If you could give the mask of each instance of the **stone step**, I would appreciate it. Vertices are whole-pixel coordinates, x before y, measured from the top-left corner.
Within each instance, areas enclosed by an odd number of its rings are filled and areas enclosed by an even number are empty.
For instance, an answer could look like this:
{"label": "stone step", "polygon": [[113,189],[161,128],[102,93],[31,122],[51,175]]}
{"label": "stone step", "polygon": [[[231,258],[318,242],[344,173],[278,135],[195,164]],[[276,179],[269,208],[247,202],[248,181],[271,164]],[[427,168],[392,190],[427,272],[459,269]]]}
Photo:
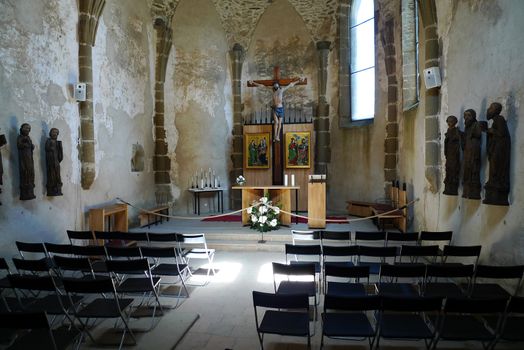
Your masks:
{"label": "stone step", "polygon": [[264,243],[259,243],[256,241],[249,241],[243,240],[235,241],[231,240],[227,241],[211,241],[206,239],[208,247],[215,249],[218,251],[256,251],[279,252],[284,252],[284,243],[276,241],[267,241]]}
{"label": "stone step", "polygon": [[[262,234],[254,231],[249,233],[205,233],[206,239],[207,242],[212,241],[246,241],[251,242],[260,240],[262,238]],[[291,234],[287,233],[271,233],[267,232],[263,234],[264,240],[268,241],[286,243],[291,243],[292,239]]]}

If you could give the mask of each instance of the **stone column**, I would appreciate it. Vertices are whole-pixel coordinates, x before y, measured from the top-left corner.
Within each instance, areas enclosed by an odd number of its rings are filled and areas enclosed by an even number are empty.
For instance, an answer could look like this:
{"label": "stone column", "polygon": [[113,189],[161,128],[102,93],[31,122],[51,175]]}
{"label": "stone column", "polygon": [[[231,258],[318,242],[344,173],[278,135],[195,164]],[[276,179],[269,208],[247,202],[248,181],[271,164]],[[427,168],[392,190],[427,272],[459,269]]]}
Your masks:
{"label": "stone column", "polygon": [[394,30],[395,22],[393,18],[385,20],[384,25],[380,31],[381,41],[384,49],[385,57],[385,64],[388,88],[387,93],[387,114],[386,129],[384,145],[385,154],[384,169],[384,178],[385,182],[384,186],[386,193],[389,193],[389,187],[393,181],[397,180],[398,143],[398,90],[397,71],[396,54]]}
{"label": "stone column", "polygon": [[326,90],[328,75],[327,69],[328,63],[328,57],[331,43],[328,41],[321,41],[316,44],[319,56],[319,92],[317,114],[314,120],[315,136],[316,134],[315,143],[315,173],[320,174],[327,174],[327,165],[330,161],[331,156],[330,139],[330,124],[329,115],[330,107],[326,98]]}
{"label": "stone column", "polygon": [[172,201],[172,197],[170,176],[171,165],[168,153],[168,145],[166,141],[166,131],[164,125],[164,87],[166,72],[166,68],[172,44],[172,27],[162,18],[157,18],[153,24],[157,34],[156,43],[155,82],[155,97],[153,123],[154,129],[154,149],[153,166],[155,186],[155,195],[157,204],[165,204]]}
{"label": "stone column", "polygon": [[[241,92],[241,81],[242,67],[245,57],[245,52],[243,48],[240,44],[236,43],[230,53],[232,62],[232,73],[233,115],[233,128],[232,132],[233,136],[233,150],[231,156],[233,167],[229,174],[230,182],[234,183],[237,176],[243,174],[243,126]],[[242,204],[240,191],[231,191],[230,196],[231,201],[230,204],[231,208],[236,209],[240,209]]]}
{"label": "stone column", "polygon": [[88,190],[94,181],[95,177],[95,150],[93,106],[93,84],[92,61],[92,48],[95,44],[96,34],[98,26],[98,22],[105,5],[105,0],[79,0],[79,16],[78,29],[79,51],[79,81],[86,84],[86,101],[79,101],[80,129],[80,149],[81,171],[81,185],[84,190]]}
{"label": "stone column", "polygon": [[[438,116],[440,105],[440,92],[438,88],[434,88],[429,90],[425,89],[425,177],[429,185],[429,190],[433,193],[439,192],[440,176],[440,142],[439,138],[440,134]],[[420,16],[424,28],[425,38],[424,46],[425,48],[425,68],[438,67],[439,63],[439,47],[437,31],[437,21],[435,4],[434,0],[419,1]]]}

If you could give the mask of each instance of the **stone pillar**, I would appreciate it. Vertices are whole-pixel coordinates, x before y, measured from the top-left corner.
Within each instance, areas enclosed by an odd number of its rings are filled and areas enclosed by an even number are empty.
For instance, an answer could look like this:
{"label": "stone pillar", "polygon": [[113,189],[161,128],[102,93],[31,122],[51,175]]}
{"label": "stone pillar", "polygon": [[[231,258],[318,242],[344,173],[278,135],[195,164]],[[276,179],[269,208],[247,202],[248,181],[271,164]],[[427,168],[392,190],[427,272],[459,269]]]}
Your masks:
{"label": "stone pillar", "polygon": [[[233,167],[229,174],[230,182],[234,183],[237,176],[243,174],[243,124],[242,113],[241,88],[241,81],[242,67],[245,57],[245,52],[243,48],[240,44],[236,43],[230,53],[232,62],[232,76],[233,112],[233,128],[232,132],[233,136],[233,148],[231,156]],[[240,209],[242,204],[240,191],[232,191],[230,194],[230,205],[232,209]]]}
{"label": "stone pillar", "polygon": [[170,176],[171,165],[168,153],[168,145],[166,141],[166,133],[164,125],[164,87],[167,63],[172,45],[172,28],[166,20],[158,17],[153,24],[157,34],[156,45],[155,80],[155,97],[153,123],[154,129],[154,149],[153,166],[155,186],[155,196],[157,204],[165,204],[172,201],[172,196]]}
{"label": "stone pillar", "polygon": [[315,136],[316,134],[315,143],[315,173],[320,174],[327,174],[327,165],[330,161],[331,157],[330,138],[330,126],[329,113],[330,109],[326,97],[326,90],[328,75],[327,69],[328,63],[328,57],[331,43],[328,41],[321,41],[316,44],[319,56],[319,92],[317,114],[314,120]]}
{"label": "stone pillar", "polygon": [[79,102],[80,127],[80,149],[81,171],[81,185],[84,190],[88,190],[94,181],[95,177],[95,150],[93,106],[93,84],[92,61],[92,48],[95,44],[96,34],[98,26],[98,22],[105,5],[105,0],[79,0],[79,16],[78,29],[79,51],[79,81],[86,84],[86,101]]}
{"label": "stone pillar", "polygon": [[[439,138],[440,134],[438,116],[440,105],[440,92],[438,88],[434,88],[429,90],[425,89],[425,177],[429,185],[429,190],[433,193],[439,192],[440,178],[440,142]],[[439,63],[439,47],[437,31],[437,21],[435,4],[435,0],[427,0],[423,1],[419,0],[420,17],[424,28],[425,38],[424,46],[425,48],[424,68],[438,67]]]}
{"label": "stone pillar", "polygon": [[385,154],[384,167],[384,178],[385,182],[384,187],[386,193],[389,193],[389,187],[393,181],[397,180],[398,142],[398,92],[397,69],[396,57],[395,38],[394,32],[395,22],[393,18],[385,20],[384,25],[380,31],[380,35],[385,55],[385,66],[386,70],[388,87],[387,92],[387,110],[386,129],[384,145]]}

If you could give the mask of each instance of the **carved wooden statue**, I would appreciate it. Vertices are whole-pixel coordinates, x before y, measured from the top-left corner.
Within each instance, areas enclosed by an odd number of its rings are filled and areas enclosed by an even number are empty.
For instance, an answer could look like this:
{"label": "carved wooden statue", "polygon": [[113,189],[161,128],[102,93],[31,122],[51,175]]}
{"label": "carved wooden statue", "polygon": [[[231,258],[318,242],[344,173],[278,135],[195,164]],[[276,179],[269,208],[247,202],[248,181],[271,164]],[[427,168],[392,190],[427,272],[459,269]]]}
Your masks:
{"label": "carved wooden statue", "polygon": [[29,134],[31,127],[29,124],[25,123],[20,126],[20,134],[17,139],[17,145],[19,157],[20,192],[20,200],[30,200],[35,198],[34,192],[35,182],[34,184],[35,176],[33,157],[33,151],[35,147],[32,142]]}
{"label": "carved wooden statue", "polygon": [[52,128],[49,133],[49,137],[46,141],[45,146],[46,159],[47,177],[47,181],[46,185],[47,189],[47,196],[62,196],[62,184],[60,172],[60,163],[63,158],[62,142],[57,140],[59,134],[59,130],[55,128]]}
{"label": "carved wooden statue", "polygon": [[497,205],[509,206],[508,197],[510,189],[510,167],[511,139],[505,118],[501,116],[502,106],[500,103],[492,103],[487,111],[487,119],[492,121],[491,127],[487,129],[487,152],[489,164],[489,179],[485,185],[485,198],[483,203]]}
{"label": "carved wooden statue", "polygon": [[460,176],[460,165],[461,167],[460,156],[461,140],[462,134],[457,125],[458,121],[455,116],[451,115],[446,120],[449,128],[445,134],[444,148],[444,152],[446,159],[445,170],[446,168],[446,175],[444,180],[445,188],[442,194],[449,195],[458,195],[458,191]]}
{"label": "carved wooden statue", "polygon": [[482,133],[480,124],[476,119],[476,113],[473,109],[469,109],[464,112],[465,129],[463,139],[464,161],[463,184],[463,198],[476,199],[480,199],[481,184],[480,181],[481,155],[481,139]]}

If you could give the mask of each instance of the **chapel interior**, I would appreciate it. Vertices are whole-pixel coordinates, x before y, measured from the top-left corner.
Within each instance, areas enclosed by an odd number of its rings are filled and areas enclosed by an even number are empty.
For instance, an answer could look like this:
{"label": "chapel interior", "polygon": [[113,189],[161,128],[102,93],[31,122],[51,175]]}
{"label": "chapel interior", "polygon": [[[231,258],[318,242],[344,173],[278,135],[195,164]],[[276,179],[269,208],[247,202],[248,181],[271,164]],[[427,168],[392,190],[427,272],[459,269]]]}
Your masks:
{"label": "chapel interior", "polygon": [[[293,179],[301,189],[292,195],[290,208],[308,216],[308,175],[325,175],[325,209],[328,216],[354,218],[350,203],[391,203],[392,186],[405,189],[404,225],[390,228],[402,232],[453,231],[452,245],[482,247],[477,263],[503,266],[524,265],[524,157],[524,130],[520,131],[520,104],[524,102],[524,21],[524,2],[517,0],[113,0],[0,0],[0,256],[8,260],[19,254],[15,241],[68,243],[67,230],[92,230],[91,210],[127,203],[126,229],[140,231],[142,209],[167,206],[171,224],[184,221],[175,217],[199,217],[243,209],[242,192],[235,188],[239,175],[246,177],[246,185],[285,186]],[[463,139],[457,142],[455,166],[450,166],[448,116],[456,116],[458,130],[466,135],[465,111],[473,109],[480,129],[478,158],[470,160]],[[61,189],[50,193],[46,146],[51,129],[57,128],[63,154],[59,166]],[[23,158],[17,145],[24,122],[30,125],[33,169],[31,195],[24,196]],[[496,129],[487,108],[498,102],[508,132],[504,139],[508,151],[492,150],[491,130]],[[272,83],[276,78],[282,84],[284,109],[283,130],[276,142],[273,127]],[[221,343],[224,338],[206,338],[207,344],[182,342],[180,348],[248,349],[259,344],[253,329],[254,342]],[[290,134],[304,138],[310,145],[305,163],[291,163]],[[268,138],[266,159],[252,162],[248,142],[256,135],[257,144],[263,136]],[[494,173],[499,170],[501,158],[507,160],[505,189],[493,194]],[[189,189],[200,187],[200,181],[221,189],[219,198],[214,191],[198,199]],[[477,171],[479,196],[471,195],[467,175],[472,166]],[[273,349],[302,348],[302,339],[287,347],[285,338]],[[191,220],[192,232],[205,232],[200,220]],[[282,256],[273,252],[265,258],[255,249],[252,254],[262,261]],[[480,343],[457,343],[455,348],[476,348]],[[167,222],[149,227],[150,232],[160,229]],[[289,234],[290,228],[281,226],[277,233]],[[251,81],[265,81],[267,86],[254,86]],[[365,229],[378,230],[370,220]],[[365,15],[354,9],[368,6]],[[248,249],[240,257],[251,260]],[[217,248],[216,259],[221,262],[221,250]],[[252,312],[250,293],[246,302]],[[242,234],[255,234],[246,228]]]}

